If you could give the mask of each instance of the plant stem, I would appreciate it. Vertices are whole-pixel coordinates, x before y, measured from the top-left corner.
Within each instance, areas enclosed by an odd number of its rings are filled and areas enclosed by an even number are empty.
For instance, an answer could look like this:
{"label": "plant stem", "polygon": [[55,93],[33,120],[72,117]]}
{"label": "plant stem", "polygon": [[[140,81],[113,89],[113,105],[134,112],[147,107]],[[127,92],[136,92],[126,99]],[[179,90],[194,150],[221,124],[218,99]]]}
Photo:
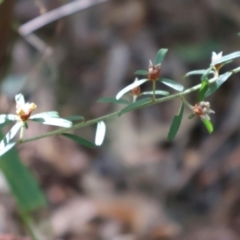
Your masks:
{"label": "plant stem", "polygon": [[22,124],[20,131],[20,141],[22,141],[24,135],[25,125],[23,121]]}
{"label": "plant stem", "polygon": [[156,93],[155,95],[156,87],[156,81],[152,81],[152,85],[153,95],[153,102],[155,102],[156,98]]}
{"label": "plant stem", "polygon": [[[60,135],[71,130],[76,129],[82,128],[87,126],[95,124],[100,121],[104,121],[118,116],[121,111],[121,110],[109,114],[84,122],[78,123],[74,125],[70,128],[63,128],[34,137],[22,140],[17,143],[19,144],[29,142],[55,135]],[[144,104],[139,107],[135,108],[138,109],[156,104],[164,102],[180,97],[184,97],[184,96],[200,89],[201,88],[201,84],[199,84],[187,89],[184,91],[169,95],[165,97],[155,99],[155,101],[150,100]],[[220,77],[218,76],[214,76],[213,78],[209,80],[209,84],[216,82],[216,80]],[[240,72],[240,67],[236,68],[231,71],[234,74]]]}

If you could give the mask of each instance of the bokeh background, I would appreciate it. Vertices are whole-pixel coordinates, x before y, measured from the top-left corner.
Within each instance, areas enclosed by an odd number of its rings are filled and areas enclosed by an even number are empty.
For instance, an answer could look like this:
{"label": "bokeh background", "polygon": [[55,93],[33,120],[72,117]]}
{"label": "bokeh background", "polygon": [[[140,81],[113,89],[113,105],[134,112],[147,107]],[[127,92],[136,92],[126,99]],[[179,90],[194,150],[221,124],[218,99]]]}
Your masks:
{"label": "bokeh background", "polygon": [[[167,135],[173,116],[177,113],[180,101],[176,100],[132,112],[108,121],[106,139],[103,146],[90,150],[62,137],[52,137],[21,145],[18,149],[22,161],[35,176],[48,201],[48,214],[43,217],[52,227],[53,233],[41,230],[43,235],[41,239],[92,240],[232,240],[240,239],[240,180],[240,147],[239,142],[240,92],[239,75],[233,75],[209,100],[216,113],[212,118],[215,128],[214,134],[209,135],[199,119],[188,120],[190,112],[186,110],[178,135],[172,143],[167,140]],[[183,78],[184,74],[190,70],[205,69],[210,65],[212,51],[228,54],[239,49],[240,39],[237,35],[240,25],[240,2],[236,0],[106,0],[102,1],[78,0],[74,1],[62,0],[5,0],[0,6],[0,64],[1,84],[0,107],[1,113],[15,113],[14,95],[22,92],[28,101],[37,103],[37,112],[56,110],[64,117],[71,115],[82,115],[88,120],[120,109],[123,106],[96,102],[100,98],[106,96],[115,96],[118,91],[134,80],[134,72],[138,69],[147,69],[149,60],[153,60],[159,48],[168,48],[169,51],[162,65],[162,76],[179,81],[187,88],[199,82],[199,77]],[[0,185],[0,234],[0,239],[20,239],[13,236],[21,236],[26,240],[28,235],[21,220],[13,197],[2,174]],[[31,137],[55,129],[52,127],[30,124],[25,137]],[[57,13],[57,20],[50,23],[43,23],[47,12],[61,8],[67,10],[67,17],[61,11]],[[93,141],[96,125],[74,131],[81,136]],[[223,72],[240,65],[240,60],[236,59],[222,70]],[[33,19],[41,16],[42,27],[35,29]],[[190,104],[196,104],[197,98],[194,93],[188,96]],[[66,8],[70,2],[74,5],[75,13]],[[142,89],[146,90],[150,87],[145,84]],[[83,8],[80,4],[93,5]],[[158,89],[167,89],[159,84]]]}

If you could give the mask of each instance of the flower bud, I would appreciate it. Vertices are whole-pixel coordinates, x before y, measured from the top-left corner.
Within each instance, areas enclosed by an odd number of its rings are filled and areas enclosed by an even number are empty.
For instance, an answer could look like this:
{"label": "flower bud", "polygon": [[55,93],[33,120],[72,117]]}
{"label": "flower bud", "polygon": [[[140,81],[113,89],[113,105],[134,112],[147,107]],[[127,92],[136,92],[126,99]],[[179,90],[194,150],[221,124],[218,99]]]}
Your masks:
{"label": "flower bud", "polygon": [[161,64],[153,65],[153,64],[150,59],[149,63],[148,74],[148,78],[150,81],[154,81],[158,80],[159,76],[160,76],[161,68]]}
{"label": "flower bud", "polygon": [[211,103],[207,102],[201,101],[203,102],[197,103],[194,105],[193,110],[194,114],[200,117],[200,118],[210,120],[210,118],[209,114],[214,113],[215,113],[214,111],[210,109],[210,104]]}

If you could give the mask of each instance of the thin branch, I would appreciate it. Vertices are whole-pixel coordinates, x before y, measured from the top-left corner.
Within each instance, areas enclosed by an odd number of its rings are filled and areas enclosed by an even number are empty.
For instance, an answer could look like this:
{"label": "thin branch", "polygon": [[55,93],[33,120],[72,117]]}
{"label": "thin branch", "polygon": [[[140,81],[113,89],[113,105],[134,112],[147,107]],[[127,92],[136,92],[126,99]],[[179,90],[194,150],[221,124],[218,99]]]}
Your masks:
{"label": "thin branch", "polygon": [[103,3],[109,1],[107,0],[79,0],[72,2],[53,10],[48,12],[33,19],[19,27],[18,31],[20,35],[24,37],[24,36],[28,35],[42,27],[52,22],[72,14],[84,9],[88,8],[97,4]]}

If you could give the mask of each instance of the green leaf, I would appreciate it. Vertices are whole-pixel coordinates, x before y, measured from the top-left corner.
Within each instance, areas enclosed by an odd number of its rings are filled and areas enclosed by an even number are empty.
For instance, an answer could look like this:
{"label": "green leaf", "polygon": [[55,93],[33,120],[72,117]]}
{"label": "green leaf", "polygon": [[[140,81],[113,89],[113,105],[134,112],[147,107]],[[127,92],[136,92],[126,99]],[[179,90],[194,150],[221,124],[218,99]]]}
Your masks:
{"label": "green leaf", "polygon": [[71,134],[67,133],[62,133],[64,134],[60,134],[78,143],[80,143],[80,144],[89,148],[95,148],[95,145],[91,142],[83,138],[76,135]]}
{"label": "green leaf", "polygon": [[101,146],[104,140],[106,131],[106,126],[104,122],[103,121],[99,121],[101,122],[98,122],[96,132],[95,138],[95,142],[96,146]]}
{"label": "green leaf", "polygon": [[163,78],[162,77],[159,81],[171,88],[176,90],[177,91],[182,91],[184,90],[184,86],[177,82],[169,79]]}
{"label": "green leaf", "polygon": [[155,61],[155,65],[160,64],[162,63],[168,50],[169,49],[160,49],[157,54],[156,57]]}
{"label": "green leaf", "polygon": [[240,51],[236,51],[236,52],[223,56],[216,61],[215,60],[212,64],[211,62],[211,66],[215,66],[214,65],[222,63],[236,58],[240,57]]}
{"label": "green leaf", "polygon": [[215,82],[209,86],[209,87],[206,93],[205,92],[205,97],[207,97],[214,93],[226,80],[227,82],[227,80],[232,74],[231,72],[227,72],[222,75],[220,75],[216,82]]}
{"label": "green leaf", "polygon": [[205,95],[208,89],[208,84],[209,86],[208,80],[204,80],[203,82],[202,80],[201,86],[198,93],[198,102],[200,102],[204,100],[205,99]]}
{"label": "green leaf", "polygon": [[18,116],[13,114],[3,114],[1,115],[0,116],[0,129],[7,125],[8,124],[14,122],[12,121],[16,121],[18,120]]}
{"label": "green leaf", "polygon": [[201,81],[208,81],[208,76],[210,73],[211,71],[212,73],[212,68],[211,67],[207,69],[206,69],[201,78]]}
{"label": "green leaf", "polygon": [[72,122],[62,118],[50,118],[46,117],[48,118],[30,118],[30,120],[41,123],[46,125],[50,125],[57,126],[65,128],[70,128],[72,126]]}
{"label": "green leaf", "polygon": [[50,112],[45,112],[32,115],[31,118],[31,119],[40,118],[59,118],[59,113],[55,111],[48,111]]}
{"label": "green leaf", "polygon": [[181,107],[179,112],[178,115],[175,115],[173,120],[168,134],[168,138],[169,140],[173,140],[175,137],[178,131],[182,120],[184,109],[184,105],[185,104],[181,103]]}
{"label": "green leaf", "polygon": [[[187,77],[193,75],[203,75],[206,71],[206,69],[202,69],[204,70],[197,70],[191,71],[187,73],[186,73],[184,77]],[[211,71],[210,70],[209,74],[213,74],[215,72]]]}
{"label": "green leaf", "polygon": [[18,116],[13,114],[1,114],[0,117],[0,124],[7,122],[6,121],[10,122],[13,121],[17,121],[18,120]]}
{"label": "green leaf", "polygon": [[0,157],[1,157],[10,150],[16,145],[16,142],[12,142],[10,143],[6,143],[3,148],[0,149]]}
{"label": "green leaf", "polygon": [[63,119],[65,119],[71,121],[84,121],[84,117],[82,116],[69,116]]}
{"label": "green leaf", "polygon": [[21,122],[17,122],[10,130],[1,141],[0,144],[0,151],[1,151],[6,148],[9,143],[15,136],[19,130],[22,126],[22,123]]}
{"label": "green leaf", "polygon": [[129,104],[129,101],[128,101],[124,99],[118,99],[110,97],[103,97],[105,98],[101,98],[96,102],[103,103],[110,103],[125,104]]}
{"label": "green leaf", "polygon": [[[46,200],[38,186],[37,182],[33,176],[29,171],[23,164],[15,148],[12,149],[2,156],[0,158],[0,167],[3,172],[6,179],[14,197],[15,197],[17,203],[21,211],[24,213],[30,212],[42,207],[46,206]],[[0,136],[2,139],[3,135],[0,131]],[[11,143],[12,147],[16,143]]]}
{"label": "green leaf", "polygon": [[193,119],[195,116],[194,112],[193,114],[189,115],[188,118],[189,119]]}
{"label": "green leaf", "polygon": [[[155,95],[160,95],[165,96],[169,95],[169,92],[160,90],[156,90],[155,93]],[[144,92],[140,94],[142,95],[153,95],[153,91],[147,91],[149,92]]]}
{"label": "green leaf", "polygon": [[135,109],[139,108],[147,103],[149,103],[153,100],[150,98],[146,98],[142,99],[130,104],[124,108],[120,111],[119,116],[120,116],[125,113]]}
{"label": "green leaf", "polygon": [[136,75],[146,75],[144,76],[148,75],[148,71],[144,70],[138,70],[133,73]]}
{"label": "green leaf", "polygon": [[211,121],[206,119],[201,119],[208,132],[211,134],[212,133],[214,129],[213,125]]}

